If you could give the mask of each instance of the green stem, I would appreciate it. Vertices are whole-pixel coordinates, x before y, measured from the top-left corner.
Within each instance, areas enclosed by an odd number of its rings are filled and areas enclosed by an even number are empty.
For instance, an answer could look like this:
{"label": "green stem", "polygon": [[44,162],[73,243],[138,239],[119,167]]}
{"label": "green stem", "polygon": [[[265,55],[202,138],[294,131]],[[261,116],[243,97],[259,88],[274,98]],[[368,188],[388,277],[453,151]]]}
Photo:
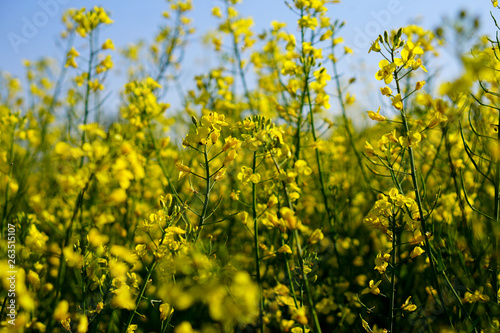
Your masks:
{"label": "green stem", "polygon": [[[444,300],[443,294],[439,282],[437,272],[434,261],[429,240],[427,236],[427,232],[426,219],[422,203],[422,199],[420,193],[417,176],[416,165],[414,157],[414,152],[409,138],[408,137],[409,144],[407,148],[410,161],[411,175],[415,196],[417,203],[421,225],[422,233],[425,237],[424,238],[425,250],[428,257],[434,282],[440,301],[441,305],[445,311],[452,328],[453,324]],[[410,130],[404,106],[400,110],[404,132],[407,137]],[[401,90],[397,73],[395,73],[394,78],[396,85],[398,94],[401,94]],[[392,58],[395,55],[391,54]]]}
{"label": "green stem", "polygon": [[[293,233],[297,247],[297,252],[299,259],[299,263],[301,268],[301,272],[303,280],[307,295],[308,302],[315,326],[318,333],[322,333],[314,303],[309,282],[305,269],[303,257],[303,250],[300,242],[298,230],[294,228]],[[288,191],[287,186],[285,180],[282,183],[287,203],[290,209],[295,213],[295,211],[291,202]],[[271,157],[276,168],[279,175],[281,173],[281,169],[279,165],[273,155],[271,153]]]}
{"label": "green stem", "polygon": [[[136,313],[139,305],[144,295],[146,288],[148,284],[151,280],[151,276],[157,265],[157,259],[155,255],[150,265],[147,269],[147,275],[142,286],[136,302],[134,310],[130,313],[129,318],[127,322],[127,326],[125,328],[123,332],[127,333],[128,329],[131,324]],[[158,247],[162,245],[165,239],[165,230],[162,230],[162,235]]]}
{"label": "green stem", "polygon": [[207,144],[206,146],[205,144],[203,153],[204,157],[205,165],[204,164],[205,170],[206,186],[203,205],[202,212],[199,217],[199,224],[196,236],[194,242],[196,243],[200,235],[203,225],[205,221],[206,213],[208,209],[209,199],[211,188],[211,184],[210,171],[208,153],[207,148]]}
{"label": "green stem", "polygon": [[[474,322],[471,317],[468,313],[463,304],[462,300],[451,283],[445,271],[443,271],[442,274],[445,281],[452,292],[454,296],[459,304],[461,309],[464,314],[467,314],[467,317],[470,321],[473,326],[475,326],[474,324]],[[474,332],[477,332],[477,328],[475,327],[474,328]]]}
{"label": "green stem", "polygon": [[299,261],[301,269],[302,275],[310,309],[314,322],[317,332],[320,333],[322,332],[321,329],[316,311],[314,302],[312,298],[311,287],[310,289],[309,281],[307,275],[305,271],[303,256],[303,250],[299,238],[298,231],[296,228],[294,231],[294,237],[297,245]]}
{"label": "green stem", "polygon": [[[325,182],[324,181],[323,170],[320,155],[320,151],[316,146],[315,151],[316,162],[318,169],[320,184],[320,189],[322,194],[323,200],[328,217],[330,222],[333,235],[335,235],[334,223],[335,217],[334,212],[330,208],[328,204],[328,196],[326,192]],[[315,144],[318,140],[314,123],[314,114],[308,85],[305,87],[308,100],[309,108],[309,114],[311,130],[314,142]],[[335,243],[334,246],[335,249]]]}
{"label": "green stem", "polygon": [[[293,283],[293,279],[290,268],[289,260],[287,254],[288,253],[284,253],[285,262],[286,270],[289,281],[290,290],[294,301],[295,307],[298,308],[298,302],[296,296],[295,289]],[[285,241],[283,235],[283,234],[280,230],[281,242],[281,246],[285,246]]]}
{"label": "green stem", "polygon": [[[261,328],[261,333],[265,333],[265,326],[263,318],[264,306],[264,302],[262,281],[260,271],[260,256],[259,251],[258,228],[258,219],[256,207],[257,207],[257,203],[256,196],[257,198],[256,183],[252,183],[252,213],[254,225],[254,245],[255,249],[256,271],[256,275],[260,290],[260,310],[259,317]],[[256,172],[256,151],[253,155],[253,161],[252,168],[254,175]]]}
{"label": "green stem", "polygon": [[165,323],[163,328],[161,330],[162,333],[165,333],[170,325],[170,322],[173,316],[173,312],[171,312],[168,316]]}
{"label": "green stem", "polygon": [[[93,31],[89,31],[89,41],[90,45],[89,49],[90,49],[88,65],[88,76],[86,82],[86,87],[84,105],[84,118],[83,125],[87,125],[88,119],[89,110],[90,88],[90,83],[92,79],[92,75],[93,71],[92,70],[93,62],[95,54],[94,49],[94,38]],[[83,129],[81,139],[81,145],[83,146],[85,142],[86,138],[86,131]],[[80,168],[83,166],[84,158],[83,155],[80,160]]]}
{"label": "green stem", "polygon": [[394,314],[395,310],[396,286],[395,287],[396,267],[397,241],[396,221],[394,217],[391,218],[393,235],[392,244],[393,249],[392,254],[392,264],[391,285],[390,308],[389,324],[390,328],[389,332],[394,332],[395,322],[395,318]]}
{"label": "green stem", "polygon": [[444,128],[442,134],[444,138],[445,144],[445,148],[447,152],[448,162],[450,166],[451,171],[451,175],[453,182],[455,191],[459,205],[461,213],[462,223],[462,227],[463,231],[467,232],[468,227],[467,226],[467,220],[465,212],[465,206],[459,186],[457,179],[458,174],[452,159],[451,152],[452,146],[451,148],[451,143],[447,134],[447,128]]}
{"label": "green stem", "polygon": [[[125,333],[127,333],[130,326],[137,311],[139,305],[144,295],[147,286],[150,280],[152,274],[157,264],[156,257],[154,257],[153,261],[147,270],[148,272],[136,301],[135,307],[130,314],[127,323],[127,325],[123,331]],[[160,245],[162,244],[163,240],[163,235],[161,240]]]}

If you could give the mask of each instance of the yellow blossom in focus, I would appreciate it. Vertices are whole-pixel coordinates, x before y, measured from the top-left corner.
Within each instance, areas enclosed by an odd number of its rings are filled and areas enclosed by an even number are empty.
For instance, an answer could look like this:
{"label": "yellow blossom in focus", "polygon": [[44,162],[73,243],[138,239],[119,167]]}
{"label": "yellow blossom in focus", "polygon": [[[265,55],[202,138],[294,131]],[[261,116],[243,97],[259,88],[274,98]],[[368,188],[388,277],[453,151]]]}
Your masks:
{"label": "yellow blossom in focus", "polygon": [[391,98],[392,103],[391,103],[396,109],[401,110],[402,110],[403,106],[403,103],[401,98],[401,94],[397,94],[397,95]]}
{"label": "yellow blossom in focus", "polygon": [[393,63],[391,63],[385,59],[384,59],[379,62],[379,66],[380,70],[377,72],[375,76],[377,80],[384,80],[385,84],[388,84],[392,82],[393,78],[393,73],[396,69],[396,65]]}
{"label": "yellow blossom in focus", "polygon": [[400,307],[405,311],[412,312],[416,310],[417,308],[418,307],[414,304],[412,304],[410,300],[412,296],[409,296],[406,300],[404,304]]}
{"label": "yellow blossom in focus", "polygon": [[362,294],[366,294],[371,293],[375,295],[379,295],[380,294],[380,290],[378,287],[382,281],[380,280],[377,282],[376,283],[372,280],[369,281],[369,286],[362,291]]}
{"label": "yellow blossom in focus", "polygon": [[381,50],[378,39],[376,40],[372,43],[368,52],[369,54],[372,51],[376,52],[380,52]]}
{"label": "yellow blossom in focus", "polygon": [[392,91],[388,86],[384,86],[386,87],[380,88],[380,92],[381,90],[382,95],[386,96],[390,96],[392,95]]}
{"label": "yellow blossom in focus", "polygon": [[379,252],[375,260],[375,265],[376,263],[375,269],[379,271],[380,274],[383,274],[386,270],[390,256],[389,254],[383,254],[380,252]]}
{"label": "yellow blossom in focus", "polygon": [[367,111],[369,117],[373,120],[380,121],[384,121],[386,118],[384,116],[380,115],[380,109],[381,109],[380,105],[377,111],[378,112],[371,111]]}
{"label": "yellow blossom in focus", "polygon": [[410,258],[412,258],[412,259],[418,256],[419,256],[425,252],[425,250],[423,250],[420,246],[416,246],[411,252],[410,254]]}

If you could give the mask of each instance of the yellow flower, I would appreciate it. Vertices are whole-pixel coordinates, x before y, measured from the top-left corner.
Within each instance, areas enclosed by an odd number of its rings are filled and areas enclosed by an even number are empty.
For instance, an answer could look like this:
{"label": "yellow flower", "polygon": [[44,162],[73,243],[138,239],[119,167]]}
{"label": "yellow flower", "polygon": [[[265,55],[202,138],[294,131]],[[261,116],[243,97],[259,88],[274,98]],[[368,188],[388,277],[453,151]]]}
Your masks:
{"label": "yellow flower", "polygon": [[292,254],[292,251],[290,247],[286,244],[284,245],[277,250],[279,254],[280,253],[285,253]]}
{"label": "yellow flower", "polygon": [[400,144],[407,147],[416,145],[421,141],[422,137],[419,131],[411,131],[409,132],[408,132],[406,137],[400,137],[399,140]]}
{"label": "yellow flower", "polygon": [[372,43],[368,52],[369,54],[372,51],[376,52],[380,52],[381,50],[378,39],[376,40]]}
{"label": "yellow flower", "polygon": [[76,68],[78,67],[76,62],[75,59],[75,58],[79,56],[79,53],[73,46],[67,54],[67,58],[66,62],[65,67],[71,67]]}
{"label": "yellow flower", "polygon": [[331,29],[327,29],[325,33],[324,32],[322,36],[321,34],[320,41],[323,41],[331,38],[333,34],[333,31]]}
{"label": "yellow flower", "polygon": [[98,74],[106,71],[112,68],[113,66],[113,62],[110,55],[107,55],[106,58],[99,63],[96,68],[96,71]]}
{"label": "yellow flower", "polygon": [[298,174],[307,176],[312,174],[312,170],[308,165],[307,167],[307,162],[304,160],[297,160],[295,163],[295,168]]}
{"label": "yellow flower", "polygon": [[169,315],[174,312],[174,311],[173,307],[170,304],[166,303],[162,303],[159,308],[160,314],[160,318],[162,321],[166,320]]}
{"label": "yellow flower", "polygon": [[278,203],[278,201],[277,197],[273,194],[269,199],[267,205],[268,208],[270,208],[274,206]]}
{"label": "yellow flower", "polygon": [[83,257],[82,255],[78,253],[73,251],[73,247],[68,246],[63,249],[63,253],[68,266],[68,267],[81,269],[83,262]]}
{"label": "yellow flower", "polygon": [[423,54],[424,52],[423,50],[418,44],[416,45],[409,41],[408,41],[401,52],[401,58],[399,58],[395,59],[395,64],[398,66],[402,66],[406,68],[413,66],[414,62],[415,62],[414,57],[417,55]]}
{"label": "yellow flower", "polygon": [[226,166],[234,160],[238,155],[236,152],[236,150],[231,150],[226,157],[223,162],[223,165]]}
{"label": "yellow flower", "polygon": [[402,110],[403,106],[403,103],[401,98],[401,94],[397,94],[397,95],[392,98],[391,97],[392,104],[396,109],[401,110]]}
{"label": "yellow flower", "polygon": [[109,201],[112,203],[118,204],[123,202],[126,200],[127,196],[125,189],[121,188],[119,188],[114,190],[113,191],[109,197]]}
{"label": "yellow flower", "polygon": [[110,49],[114,50],[115,48],[113,41],[110,39],[106,39],[106,41],[102,44],[101,48],[104,50],[106,49]]}
{"label": "yellow flower", "polygon": [[365,153],[369,156],[376,156],[376,153],[373,147],[369,142],[365,141]]}
{"label": "yellow flower", "polygon": [[133,324],[131,325],[127,328],[127,332],[125,333],[135,333],[138,328],[138,325],[137,324]]}
{"label": "yellow flower", "polygon": [[190,323],[186,321],[183,322],[175,328],[174,333],[192,333],[196,332],[192,327]]}
{"label": "yellow flower", "polygon": [[388,265],[388,262],[390,258],[390,254],[383,254],[379,251],[375,260],[375,263],[376,265],[374,269],[378,270],[380,274],[383,274],[385,272]]}
{"label": "yellow flower", "polygon": [[241,169],[240,173],[238,173],[237,178],[244,183],[250,182],[254,183],[258,183],[260,181],[261,177],[258,173],[253,173],[252,169],[244,166],[242,166]]}
{"label": "yellow flower", "polygon": [[233,190],[230,195],[232,200],[236,200],[235,201],[239,200],[239,196],[241,191],[239,190],[235,191]]}
{"label": "yellow flower", "polygon": [[279,210],[284,221],[287,228],[287,229],[292,230],[297,229],[298,225],[297,219],[294,213],[291,209],[287,207],[284,207]]}
{"label": "yellow flower", "polygon": [[68,331],[71,332],[71,328],[70,321],[71,323],[71,318],[67,317],[69,318],[64,319],[60,321],[61,325]]}
{"label": "yellow flower", "polygon": [[98,247],[105,244],[109,241],[109,236],[104,234],[99,233],[98,229],[94,228],[92,228],[89,233],[87,237],[88,241],[93,245],[91,246]]}
{"label": "yellow flower", "polygon": [[421,68],[426,72],[428,72],[424,65],[422,63],[421,59],[418,59],[414,61],[412,65],[412,69],[415,70],[419,68]]}
{"label": "yellow flower", "polygon": [[381,108],[380,105],[376,113],[373,111],[367,111],[369,117],[373,120],[380,121],[384,121],[386,118],[384,116],[380,115],[380,110]]}
{"label": "yellow flower", "polygon": [[420,246],[416,246],[411,252],[410,254],[410,258],[412,258],[412,259],[418,256],[419,256],[425,252],[425,250],[423,250]]}
{"label": "yellow flower", "polygon": [[406,300],[404,304],[400,307],[405,311],[412,312],[416,310],[417,308],[418,307],[414,304],[412,304],[410,300],[412,296],[409,296]]}
{"label": "yellow flower", "polygon": [[446,121],[448,119],[445,115],[440,112],[435,112],[433,116],[429,122],[427,126],[427,128],[432,128],[436,127],[439,123]]}
{"label": "yellow flower", "polygon": [[79,52],[73,47],[72,46],[69,52],[68,50],[68,57],[77,57],[79,56]]}
{"label": "yellow flower", "polygon": [[464,302],[474,303],[475,302],[480,302],[485,303],[489,301],[490,300],[489,296],[485,295],[482,293],[483,289],[483,287],[481,287],[473,293],[469,292],[466,292],[464,298]]}
{"label": "yellow flower", "polygon": [[179,175],[178,180],[179,180],[186,175],[190,174],[191,173],[191,169],[187,166],[183,165],[183,163],[181,162],[177,162],[175,165],[176,167],[179,171]]}
{"label": "yellow flower", "polygon": [[308,320],[306,314],[306,308],[304,307],[299,307],[301,308],[296,308],[292,310],[292,318],[298,323],[302,325],[306,325],[308,324]]}
{"label": "yellow flower", "polygon": [[86,333],[88,330],[88,325],[89,323],[88,318],[86,315],[82,315],[84,316],[81,316],[77,327],[77,333]]}
{"label": "yellow flower", "polygon": [[380,88],[380,92],[381,90],[382,95],[386,96],[390,96],[392,95],[392,91],[388,86],[384,86],[386,87]]}
{"label": "yellow flower", "polygon": [[361,317],[361,313],[359,316],[360,316],[362,322],[362,326],[365,330],[365,331],[369,333],[373,333],[373,331],[370,327],[368,323],[369,322],[367,322]]}
{"label": "yellow flower", "polygon": [[243,212],[238,213],[238,216],[241,220],[242,224],[247,224],[248,214],[249,213],[245,211],[241,211]]}
{"label": "yellow flower", "polygon": [[422,89],[422,88],[425,84],[427,82],[423,81],[419,81],[416,83],[415,90],[419,90]]}
{"label": "yellow flower", "polygon": [[396,69],[396,65],[393,63],[391,63],[385,59],[384,59],[379,62],[379,66],[380,70],[377,72],[375,76],[377,80],[384,80],[385,83],[388,84],[393,81],[393,73]]}
{"label": "yellow flower", "polygon": [[241,141],[236,138],[231,137],[233,136],[228,136],[230,137],[225,138],[225,143],[223,147],[223,151],[226,151],[230,149],[236,149],[241,143]]}
{"label": "yellow flower", "polygon": [[311,30],[315,30],[318,25],[318,21],[316,17],[304,16],[302,16],[298,21],[298,25],[303,28],[310,28]]}
{"label": "yellow flower", "polygon": [[350,95],[349,91],[346,95],[345,103],[346,105],[350,105],[354,103],[355,101],[355,95]]}
{"label": "yellow flower", "polygon": [[344,42],[344,39],[342,37],[339,37],[335,38],[332,42],[333,45],[336,45]]}
{"label": "yellow flower", "polygon": [[102,302],[98,302],[98,304],[97,304],[95,312],[98,313],[100,313],[104,307],[104,303]]}
{"label": "yellow flower", "polygon": [[322,240],[323,238],[324,240],[324,236],[321,230],[319,229],[315,229],[313,233],[309,236],[308,241],[308,242],[312,244],[316,244],[317,242]]}
{"label": "yellow flower", "polygon": [[366,294],[371,293],[375,295],[379,295],[380,294],[380,290],[378,287],[382,281],[380,280],[377,282],[376,283],[372,280],[369,281],[369,286],[362,291],[362,294]]}
{"label": "yellow flower", "polygon": [[119,287],[119,288],[112,291],[114,295],[111,304],[114,307],[121,308],[129,310],[133,310],[135,307],[135,303],[133,294],[132,294],[129,286],[125,284],[124,284]]}
{"label": "yellow flower", "polygon": [[219,18],[222,18],[222,15],[220,7],[213,7],[212,10],[212,15]]}
{"label": "yellow flower", "polygon": [[68,301],[65,300],[61,300],[56,307],[53,314],[53,318],[58,321],[64,320],[70,316],[68,312],[69,308],[69,304]]}
{"label": "yellow flower", "polygon": [[225,174],[227,169],[225,168],[223,168],[219,170],[214,176],[214,181],[218,181],[222,179],[223,179],[223,178]]}

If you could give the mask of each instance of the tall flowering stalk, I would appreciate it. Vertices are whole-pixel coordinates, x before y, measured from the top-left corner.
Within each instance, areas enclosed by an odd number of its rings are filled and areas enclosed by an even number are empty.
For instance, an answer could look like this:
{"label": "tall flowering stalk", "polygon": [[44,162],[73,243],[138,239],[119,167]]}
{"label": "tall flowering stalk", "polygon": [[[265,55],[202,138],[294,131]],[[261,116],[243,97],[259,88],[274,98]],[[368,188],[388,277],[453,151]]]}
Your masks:
{"label": "tall flowering stalk", "polygon": [[[398,137],[396,129],[383,136],[379,143],[382,153],[377,153],[368,142],[366,146],[367,154],[376,158],[387,170],[396,188],[391,197],[405,196],[405,190],[403,186],[405,175],[410,178],[414,201],[409,207],[414,207],[412,212],[412,208],[408,209],[412,220],[420,224],[419,229],[414,225],[409,225],[408,228],[420,242],[424,244],[425,251],[420,247],[418,252],[412,251],[416,256],[425,252],[428,258],[435,287],[440,300],[440,305],[445,311],[452,325],[438,278],[435,257],[429,239],[431,234],[429,226],[430,214],[424,208],[415,155],[415,151],[422,138],[422,132],[429,128],[429,124],[423,127],[418,125],[409,125],[415,123],[405,105],[406,101],[414,92],[419,90],[425,85],[425,81],[417,81],[414,88],[405,94],[401,85],[401,80],[420,68],[427,71],[422,62],[423,48],[417,43],[402,39],[403,28],[389,36],[387,32],[377,38],[369,50],[379,53],[384,59],[379,62],[379,70],[375,76],[377,80],[381,80],[388,85],[394,82],[395,86],[395,92],[388,86],[381,88],[382,95],[390,98],[392,107],[398,112],[399,117],[394,122],[400,124],[402,135]],[[384,227],[391,232],[392,243],[392,268],[389,325],[391,332],[395,325],[394,308],[396,267],[396,252],[398,238],[394,216],[390,225]],[[380,107],[377,112],[368,111],[368,115],[371,119],[381,122],[387,121],[386,117],[380,114]],[[377,226],[379,217],[375,214],[373,219],[369,217],[368,221]],[[438,118],[438,122],[446,120],[446,117]]]}

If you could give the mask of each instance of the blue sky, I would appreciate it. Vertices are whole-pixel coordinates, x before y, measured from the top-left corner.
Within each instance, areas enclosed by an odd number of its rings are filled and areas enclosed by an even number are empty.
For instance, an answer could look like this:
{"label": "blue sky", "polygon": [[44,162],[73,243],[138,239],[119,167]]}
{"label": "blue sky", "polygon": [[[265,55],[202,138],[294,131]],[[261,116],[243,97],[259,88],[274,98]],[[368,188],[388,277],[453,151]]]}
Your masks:
{"label": "blue sky", "polygon": [[[101,31],[101,38],[112,38],[118,48],[141,39],[149,40],[162,22],[161,13],[169,8],[167,2],[162,0],[127,1],[119,0],[34,0],[30,1],[2,0],[0,4],[0,70],[7,71],[16,76],[23,77],[22,59],[34,60],[44,56],[62,59],[62,49],[58,42],[60,33],[63,29],[60,17],[65,9],[71,8],[90,7],[94,5],[104,6],[110,13],[114,23]],[[455,17],[461,8],[481,18],[482,31],[494,36],[495,29],[489,13],[493,8],[490,0],[471,1],[467,0],[440,1],[422,0],[345,0],[340,3],[330,6],[329,13],[333,20],[337,18],[347,22],[342,33],[347,45],[354,49],[356,54],[352,61],[345,62],[341,69],[347,76],[357,75],[359,81],[377,84],[373,77],[379,58],[375,55],[366,53],[370,42],[385,30],[395,29],[418,20],[419,24],[430,30],[440,24],[444,16]],[[204,66],[212,63],[209,55],[198,47],[203,33],[216,27],[217,21],[210,14],[211,8],[216,5],[223,5],[221,0],[192,0],[195,8],[192,14],[197,32],[192,42],[193,46],[188,50],[183,77],[188,79],[204,71]],[[274,20],[287,22],[289,27],[295,27],[296,16],[286,7],[283,0],[244,0],[237,8],[245,16],[252,16],[255,22],[255,32],[259,33]],[[444,66],[444,72],[452,76],[459,71],[446,54],[441,56],[439,63]],[[21,37],[14,43],[13,38]]]}

